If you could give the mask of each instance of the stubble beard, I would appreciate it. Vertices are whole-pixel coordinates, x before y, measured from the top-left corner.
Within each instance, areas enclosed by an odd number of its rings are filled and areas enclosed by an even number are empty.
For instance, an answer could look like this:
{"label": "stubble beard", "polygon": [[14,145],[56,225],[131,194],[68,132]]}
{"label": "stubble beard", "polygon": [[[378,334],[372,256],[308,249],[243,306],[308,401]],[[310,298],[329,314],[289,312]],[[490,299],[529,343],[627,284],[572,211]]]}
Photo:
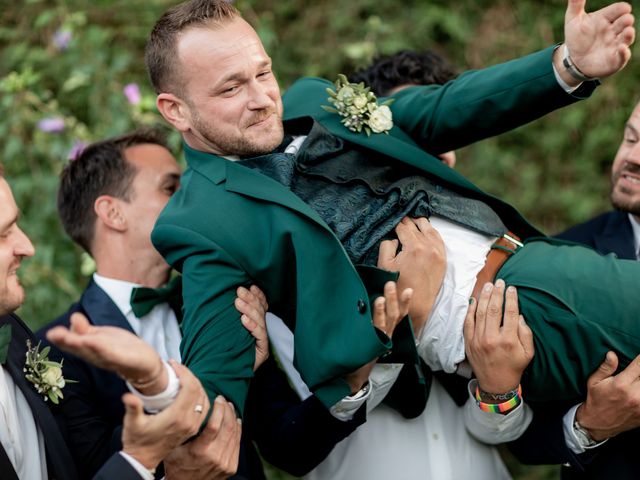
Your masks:
{"label": "stubble beard", "polygon": [[[262,115],[262,121],[272,115],[277,115],[277,121],[269,135],[259,140],[253,140],[245,136],[232,136],[224,134],[202,121],[200,117],[195,115],[193,119],[194,127],[204,138],[209,143],[216,146],[218,150],[225,152],[225,155],[237,155],[241,157],[249,157],[262,155],[270,153],[281,144],[284,134],[282,120],[277,112],[273,111]],[[253,121],[260,121],[257,118]]]}
{"label": "stubble beard", "polygon": [[619,170],[612,176],[612,185],[610,193],[610,201],[613,207],[621,211],[630,213],[636,216],[640,216],[640,200],[634,201],[632,199],[633,192],[625,188],[618,185],[620,178],[624,172],[623,170]]}
{"label": "stubble beard", "polygon": [[25,297],[25,291],[16,275],[15,280],[16,284],[17,285],[11,288],[7,283],[11,280],[7,277],[3,291],[0,291],[0,315],[4,315],[9,314],[15,311],[24,303]]}

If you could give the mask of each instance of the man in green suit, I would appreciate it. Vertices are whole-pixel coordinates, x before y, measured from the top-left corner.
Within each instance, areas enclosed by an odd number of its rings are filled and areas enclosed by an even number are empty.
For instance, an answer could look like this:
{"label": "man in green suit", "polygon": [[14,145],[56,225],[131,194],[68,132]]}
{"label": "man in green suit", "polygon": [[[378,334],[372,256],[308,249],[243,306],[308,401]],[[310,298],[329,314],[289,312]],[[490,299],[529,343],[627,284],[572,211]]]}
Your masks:
{"label": "man in green suit", "polygon": [[[626,64],[635,33],[629,4],[619,3],[587,15],[582,0],[569,0],[565,25],[565,45],[481,71],[468,73],[443,87],[412,87],[397,94],[392,108],[395,125],[387,135],[350,132],[340,121],[340,117],[322,110],[330,83],[319,79],[303,79],[290,88],[282,103],[269,58],[255,32],[228,2],[196,0],[173,7],[160,18],[151,34],[145,57],[161,114],[183,135],[189,168],[183,177],[183,186],[162,213],[151,236],[156,247],[174,267],[183,272],[185,312],[182,352],[185,363],[198,374],[208,390],[225,393],[241,410],[253,362],[252,338],[240,329],[231,304],[236,286],[256,283],[265,291],[273,312],[280,316],[295,334],[295,362],[305,381],[328,408],[351,392],[342,375],[389,351],[391,341],[372,328],[369,301],[393,275],[370,265],[356,269],[353,261],[368,260],[395,226],[387,226],[371,244],[361,238],[355,247],[342,236],[343,217],[331,210],[333,201],[349,196],[347,189],[322,206],[322,195],[308,183],[296,191],[297,175],[305,170],[310,179],[318,165],[326,177],[327,154],[353,167],[363,158],[401,170],[411,169],[429,183],[429,198],[408,213],[436,214],[494,240],[509,230],[524,238],[540,235],[514,208],[485,193],[432,156],[513,128],[592,93],[597,79],[613,74]],[[394,339],[394,348],[411,357],[411,329],[400,330],[407,334]],[[413,327],[423,328],[430,306],[414,313]],[[375,211],[367,212],[365,203],[354,225],[367,224]],[[340,161],[331,173],[332,185],[340,184]],[[383,176],[390,172],[381,165],[374,173]],[[285,151],[291,146],[298,156]],[[597,354],[596,367],[604,354]]]}

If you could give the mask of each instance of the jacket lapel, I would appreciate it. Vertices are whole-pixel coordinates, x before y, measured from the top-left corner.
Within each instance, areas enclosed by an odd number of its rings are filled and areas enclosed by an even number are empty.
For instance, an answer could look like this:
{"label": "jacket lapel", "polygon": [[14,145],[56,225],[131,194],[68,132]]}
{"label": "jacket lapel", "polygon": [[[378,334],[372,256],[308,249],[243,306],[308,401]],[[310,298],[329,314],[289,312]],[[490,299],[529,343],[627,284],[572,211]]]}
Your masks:
{"label": "jacket lapel", "polygon": [[16,315],[11,315],[6,318],[13,327],[13,335],[7,359],[6,367],[14,382],[23,394],[44,437],[47,456],[47,462],[50,478],[77,478],[73,469],[73,461],[66,447],[66,443],[51,412],[41,395],[37,394],[32,384],[26,380],[23,370],[25,361],[25,355],[27,348],[27,340],[31,341],[32,345],[37,345],[37,341],[22,321]]}
{"label": "jacket lapel", "polygon": [[605,252],[615,252],[618,258],[636,260],[636,255],[634,249],[634,239],[633,232],[627,213],[615,210],[609,215],[604,229],[600,232],[594,233],[594,243],[598,251]]}
{"label": "jacket lapel", "polygon": [[185,144],[185,149],[189,166],[216,184],[226,183],[224,188],[228,191],[279,204],[302,214],[320,225],[334,236],[332,231],[315,211],[288,189],[276,181],[256,171],[221,157],[211,154],[194,150]]}
{"label": "jacket lapel", "polygon": [[91,323],[97,326],[114,326],[122,328],[134,333],[131,326],[120,310],[106,293],[91,279],[80,300],[81,307],[87,315]]}

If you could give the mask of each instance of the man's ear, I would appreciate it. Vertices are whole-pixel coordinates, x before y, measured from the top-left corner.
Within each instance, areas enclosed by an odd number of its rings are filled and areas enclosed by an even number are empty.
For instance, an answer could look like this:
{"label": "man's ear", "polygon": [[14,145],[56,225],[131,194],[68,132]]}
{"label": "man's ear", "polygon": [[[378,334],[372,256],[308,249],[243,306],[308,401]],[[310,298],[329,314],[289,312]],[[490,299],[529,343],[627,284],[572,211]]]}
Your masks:
{"label": "man's ear", "polygon": [[191,126],[190,119],[190,113],[188,107],[184,101],[170,93],[161,93],[157,96],[156,103],[157,107],[164,119],[180,132],[185,132],[189,130]]}
{"label": "man's ear", "polygon": [[125,231],[127,227],[127,222],[124,213],[120,207],[121,200],[108,195],[99,196],[94,203],[94,209],[99,221],[109,228],[119,231]]}

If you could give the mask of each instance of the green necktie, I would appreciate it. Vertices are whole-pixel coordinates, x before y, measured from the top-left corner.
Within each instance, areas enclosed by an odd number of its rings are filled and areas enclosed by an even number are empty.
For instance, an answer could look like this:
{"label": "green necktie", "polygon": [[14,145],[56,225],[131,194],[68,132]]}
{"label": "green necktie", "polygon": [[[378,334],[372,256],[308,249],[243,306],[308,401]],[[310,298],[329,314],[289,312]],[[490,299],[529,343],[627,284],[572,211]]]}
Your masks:
{"label": "green necktie", "polygon": [[11,340],[11,327],[10,323],[0,327],[0,365],[5,363],[9,347]]}
{"label": "green necktie", "polygon": [[146,315],[157,305],[163,303],[167,302],[174,311],[179,323],[182,319],[182,280],[180,275],[172,279],[166,286],[154,289],[143,287],[134,288],[132,291],[130,301],[133,313],[137,318],[141,318]]}

